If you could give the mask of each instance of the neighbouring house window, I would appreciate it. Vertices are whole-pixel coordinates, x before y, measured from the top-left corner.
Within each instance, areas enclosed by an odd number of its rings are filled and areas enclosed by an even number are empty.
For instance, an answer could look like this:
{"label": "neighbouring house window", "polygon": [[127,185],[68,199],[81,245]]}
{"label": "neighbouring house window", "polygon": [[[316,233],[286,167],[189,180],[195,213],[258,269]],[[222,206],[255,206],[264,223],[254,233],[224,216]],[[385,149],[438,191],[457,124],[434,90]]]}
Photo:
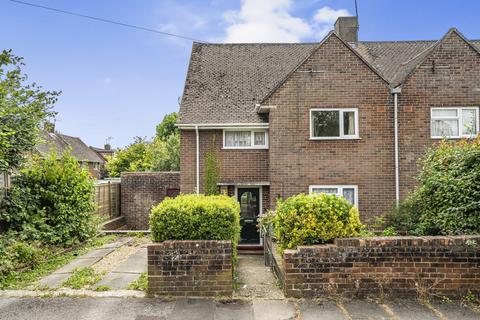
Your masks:
{"label": "neighbouring house window", "polygon": [[479,110],[475,107],[461,107],[457,108],[431,108],[431,138],[452,138],[473,137],[477,135],[479,131]]}
{"label": "neighbouring house window", "polygon": [[94,168],[95,170],[99,170],[100,168],[100,167],[99,163],[94,163]]}
{"label": "neighbouring house window", "polygon": [[268,148],[268,134],[266,130],[224,130],[224,148]]}
{"label": "neighbouring house window", "polygon": [[314,185],[309,187],[310,193],[318,193],[333,194],[338,196],[342,196],[352,204],[358,206],[357,186],[348,185],[338,185],[332,186],[318,185]]}
{"label": "neighbouring house window", "polygon": [[310,138],[319,140],[324,139],[351,139],[358,138],[358,109],[310,109]]}

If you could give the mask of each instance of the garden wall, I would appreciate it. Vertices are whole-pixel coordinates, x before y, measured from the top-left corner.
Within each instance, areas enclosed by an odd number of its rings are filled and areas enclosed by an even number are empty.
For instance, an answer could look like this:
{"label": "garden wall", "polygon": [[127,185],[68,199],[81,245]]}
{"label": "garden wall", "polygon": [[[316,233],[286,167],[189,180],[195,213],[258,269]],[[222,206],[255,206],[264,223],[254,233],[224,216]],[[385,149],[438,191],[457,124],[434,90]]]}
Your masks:
{"label": "garden wall", "polygon": [[449,296],[465,295],[469,290],[473,293],[480,293],[480,236],[462,236],[446,237],[382,237],[337,239],[334,244],[297,247],[297,250],[288,250],[284,251],[285,281],[284,286],[285,294],[290,297],[311,297],[328,294],[347,293],[363,295],[379,293],[382,291],[399,295],[414,295],[422,291]]}
{"label": "garden wall", "polygon": [[232,253],[230,241],[203,240],[171,240],[160,243],[155,243],[148,246],[148,294],[155,296],[187,296],[191,297],[208,296],[230,296],[233,290],[232,275]]}
{"label": "garden wall", "polygon": [[134,173],[122,173],[121,178],[121,201],[122,215],[126,217],[127,228],[135,230],[145,230],[149,229],[149,216],[152,206],[156,205],[160,202],[167,196],[171,197],[178,195],[180,186],[180,172],[136,172]]}

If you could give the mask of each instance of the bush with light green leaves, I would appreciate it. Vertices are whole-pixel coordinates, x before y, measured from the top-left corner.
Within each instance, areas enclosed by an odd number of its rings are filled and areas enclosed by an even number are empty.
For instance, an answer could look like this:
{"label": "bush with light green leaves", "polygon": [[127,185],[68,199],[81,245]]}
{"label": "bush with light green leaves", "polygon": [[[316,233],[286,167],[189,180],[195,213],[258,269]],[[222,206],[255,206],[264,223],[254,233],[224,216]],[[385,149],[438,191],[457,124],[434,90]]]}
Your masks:
{"label": "bush with light green leaves", "polygon": [[300,194],[277,202],[277,212],[273,219],[273,225],[275,232],[275,236],[281,251],[303,245],[322,244],[332,242],[335,238],[339,238],[360,236],[364,228],[360,221],[358,209],[350,204],[345,198],[334,195],[320,194],[312,194],[310,195]]}

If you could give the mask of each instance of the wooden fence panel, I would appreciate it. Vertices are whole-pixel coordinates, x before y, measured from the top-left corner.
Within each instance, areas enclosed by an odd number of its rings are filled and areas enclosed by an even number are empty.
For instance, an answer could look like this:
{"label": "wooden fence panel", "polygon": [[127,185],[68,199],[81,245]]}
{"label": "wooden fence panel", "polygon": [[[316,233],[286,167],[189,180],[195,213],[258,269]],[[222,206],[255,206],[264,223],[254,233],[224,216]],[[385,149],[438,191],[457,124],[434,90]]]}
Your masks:
{"label": "wooden fence panel", "polygon": [[108,181],[104,183],[99,183],[95,185],[95,198],[97,206],[96,213],[101,216],[116,217],[120,216],[121,212],[120,202],[121,204],[120,193],[121,183]]}

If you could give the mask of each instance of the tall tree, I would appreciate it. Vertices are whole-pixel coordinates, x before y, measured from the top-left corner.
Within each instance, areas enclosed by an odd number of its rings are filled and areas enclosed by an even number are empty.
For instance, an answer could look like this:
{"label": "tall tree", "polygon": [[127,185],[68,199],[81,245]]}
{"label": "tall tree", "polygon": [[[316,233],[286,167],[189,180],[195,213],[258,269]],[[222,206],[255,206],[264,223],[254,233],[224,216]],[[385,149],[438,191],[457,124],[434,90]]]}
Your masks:
{"label": "tall tree", "polygon": [[178,129],[175,125],[176,122],[179,115],[175,112],[165,115],[161,123],[157,125],[156,130],[157,137],[162,140],[165,141],[172,135],[178,134]]}
{"label": "tall tree", "polygon": [[9,50],[3,50],[0,54],[0,172],[10,172],[21,165],[24,160],[24,155],[33,148],[37,141],[42,126],[49,117],[53,117],[52,107],[60,93],[53,91],[43,91],[42,88],[35,83],[27,83],[28,76],[22,72],[22,67],[24,67],[23,58],[16,56]]}
{"label": "tall tree", "polygon": [[119,177],[123,171],[124,172],[146,171],[150,170],[150,163],[146,159],[146,153],[149,142],[145,138],[139,137],[135,137],[134,142],[129,145],[124,149],[117,151],[114,156],[109,159],[106,165],[106,168],[110,177]]}

